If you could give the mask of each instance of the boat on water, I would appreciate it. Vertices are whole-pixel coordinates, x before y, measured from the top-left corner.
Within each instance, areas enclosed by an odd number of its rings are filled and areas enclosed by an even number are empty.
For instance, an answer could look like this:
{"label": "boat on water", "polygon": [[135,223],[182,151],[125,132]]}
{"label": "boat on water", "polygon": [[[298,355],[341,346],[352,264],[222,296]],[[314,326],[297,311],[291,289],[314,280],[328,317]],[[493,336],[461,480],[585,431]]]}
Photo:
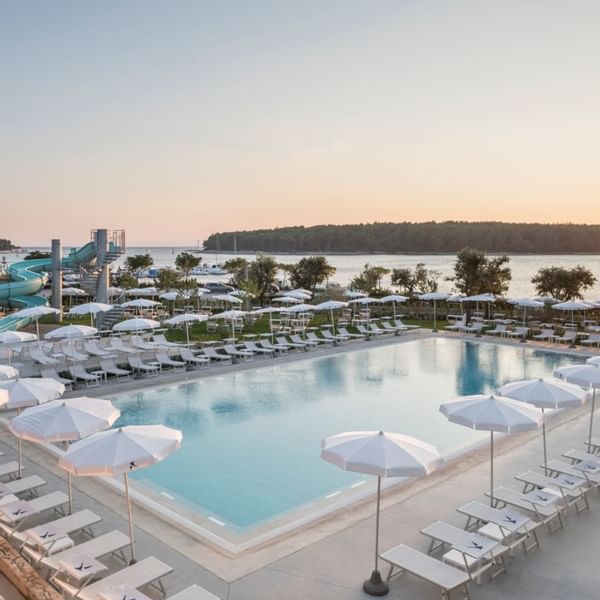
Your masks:
{"label": "boat on water", "polygon": [[215,275],[219,276],[228,274],[228,271],[224,269],[222,265],[218,263],[211,264],[203,263],[205,264],[199,265],[192,270],[189,274],[196,276],[206,276]]}

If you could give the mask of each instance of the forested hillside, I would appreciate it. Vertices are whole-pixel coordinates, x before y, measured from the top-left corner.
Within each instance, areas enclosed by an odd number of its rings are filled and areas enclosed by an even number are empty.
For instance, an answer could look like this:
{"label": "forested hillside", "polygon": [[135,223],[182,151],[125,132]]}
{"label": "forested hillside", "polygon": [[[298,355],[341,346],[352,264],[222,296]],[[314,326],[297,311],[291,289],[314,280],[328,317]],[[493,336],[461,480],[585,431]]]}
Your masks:
{"label": "forested hillside", "polygon": [[600,225],[504,223],[498,222],[453,222],[399,223],[382,223],[347,225],[324,225],[309,227],[300,226],[250,231],[222,232],[212,235],[204,242],[206,249],[230,251],[235,248],[241,252],[287,252],[310,253],[454,253],[465,247],[476,248],[488,252],[513,253],[600,253]]}

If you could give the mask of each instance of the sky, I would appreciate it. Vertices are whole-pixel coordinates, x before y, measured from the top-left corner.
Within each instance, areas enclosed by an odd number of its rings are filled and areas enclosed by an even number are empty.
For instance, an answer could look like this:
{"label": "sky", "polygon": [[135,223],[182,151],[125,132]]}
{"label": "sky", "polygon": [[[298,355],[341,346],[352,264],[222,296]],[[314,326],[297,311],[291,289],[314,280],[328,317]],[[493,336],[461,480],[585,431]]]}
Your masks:
{"label": "sky", "polygon": [[28,0],[0,0],[0,236],[22,245],[47,245],[54,236],[69,245],[87,241],[90,228],[124,228],[130,245],[186,245],[206,238],[211,232],[281,226],[383,221],[482,220],[600,223],[600,3],[596,1],[505,0],[501,2],[406,0],[223,0],[104,0],[100,2]]}

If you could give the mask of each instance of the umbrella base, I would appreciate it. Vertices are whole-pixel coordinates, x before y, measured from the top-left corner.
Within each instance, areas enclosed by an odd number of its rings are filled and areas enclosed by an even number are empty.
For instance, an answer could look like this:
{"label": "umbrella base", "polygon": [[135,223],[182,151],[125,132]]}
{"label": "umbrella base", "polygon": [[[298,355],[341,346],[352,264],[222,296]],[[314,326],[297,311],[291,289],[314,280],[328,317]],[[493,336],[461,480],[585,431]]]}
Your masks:
{"label": "umbrella base", "polygon": [[389,593],[389,586],[382,580],[380,572],[374,569],[371,574],[370,579],[366,580],[363,584],[363,590],[368,594],[374,596],[383,596]]}
{"label": "umbrella base", "polygon": [[527,343],[527,340],[525,338],[521,338],[520,343],[524,343],[523,344]]}

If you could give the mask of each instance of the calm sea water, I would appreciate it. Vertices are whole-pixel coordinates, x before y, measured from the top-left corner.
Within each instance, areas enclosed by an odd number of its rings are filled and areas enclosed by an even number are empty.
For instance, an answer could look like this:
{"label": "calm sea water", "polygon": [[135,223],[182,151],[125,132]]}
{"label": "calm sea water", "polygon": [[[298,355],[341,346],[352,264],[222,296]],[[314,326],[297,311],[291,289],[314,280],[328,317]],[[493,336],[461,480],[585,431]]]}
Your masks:
{"label": "calm sea water", "polygon": [[[422,262],[429,268],[437,270],[441,273],[440,290],[451,291],[451,283],[443,279],[451,275],[456,255],[325,255],[329,262],[337,269],[332,281],[346,286],[350,281],[367,263],[388,268],[415,267],[417,263]],[[534,295],[531,278],[541,266],[557,266],[572,267],[580,264],[589,268],[600,280],[600,255],[511,255],[512,280],[508,296],[525,297]],[[157,267],[173,266],[176,254],[189,248],[181,247],[130,247],[127,254],[150,253]],[[255,258],[254,254],[237,254],[222,252],[217,256],[213,253],[200,253],[203,262],[213,263],[217,262],[221,263],[235,256],[242,257],[251,260]],[[296,262],[305,255],[295,254],[274,255],[279,262],[286,263]],[[586,298],[593,301],[600,300],[600,283],[586,293]],[[226,277],[203,277],[202,281],[217,281],[226,280]],[[21,257],[13,254],[5,254],[8,263]],[[124,257],[115,264],[123,264]]]}
{"label": "calm sea water", "polygon": [[183,447],[163,462],[131,474],[183,502],[236,528],[246,529],[363,480],[366,476],[343,471],[319,459],[321,438],[345,431],[382,429],[415,436],[436,445],[442,453],[450,453],[489,435],[485,432],[477,432],[448,422],[438,411],[439,404],[455,396],[493,391],[510,380],[550,375],[557,366],[574,363],[573,357],[521,347],[433,338],[369,349],[364,347],[342,354],[304,360],[296,363],[267,366],[250,371],[207,378],[196,382],[120,396],[112,400],[122,413],[117,425],[160,423],[183,430]]}

